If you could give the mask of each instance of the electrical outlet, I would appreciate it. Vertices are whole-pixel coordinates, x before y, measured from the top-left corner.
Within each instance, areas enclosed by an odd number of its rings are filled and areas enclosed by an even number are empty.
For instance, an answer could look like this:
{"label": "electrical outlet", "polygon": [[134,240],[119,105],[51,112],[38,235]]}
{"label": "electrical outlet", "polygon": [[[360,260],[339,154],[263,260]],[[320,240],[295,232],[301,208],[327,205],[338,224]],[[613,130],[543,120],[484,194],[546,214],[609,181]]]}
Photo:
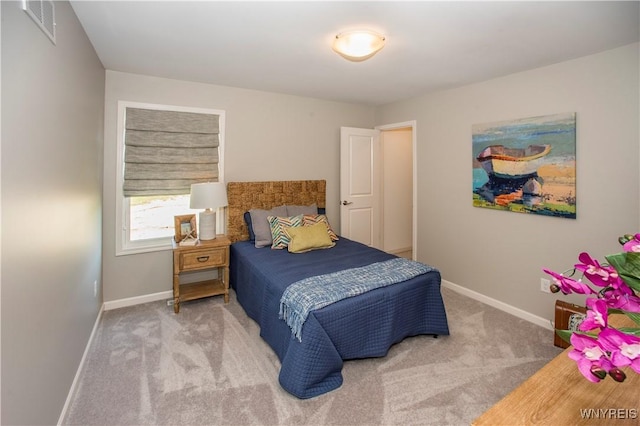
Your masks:
{"label": "electrical outlet", "polygon": [[94,280],[93,286],[94,292],[94,297],[97,297],[97,280]]}
{"label": "electrical outlet", "polygon": [[540,290],[543,292],[547,293],[551,293],[550,286],[551,285],[550,280],[545,278],[541,278],[540,283]]}

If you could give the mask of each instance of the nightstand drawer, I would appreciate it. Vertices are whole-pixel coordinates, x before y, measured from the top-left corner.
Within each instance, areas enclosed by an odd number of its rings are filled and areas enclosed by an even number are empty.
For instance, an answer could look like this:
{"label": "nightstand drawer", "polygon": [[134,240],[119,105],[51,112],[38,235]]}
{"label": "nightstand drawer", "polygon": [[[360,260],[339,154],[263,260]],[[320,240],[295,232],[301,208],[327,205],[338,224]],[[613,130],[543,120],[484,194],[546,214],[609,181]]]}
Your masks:
{"label": "nightstand drawer", "polygon": [[225,266],[229,263],[227,257],[228,249],[226,248],[212,248],[214,249],[209,249],[180,253],[180,270],[184,271],[215,267],[218,266]]}

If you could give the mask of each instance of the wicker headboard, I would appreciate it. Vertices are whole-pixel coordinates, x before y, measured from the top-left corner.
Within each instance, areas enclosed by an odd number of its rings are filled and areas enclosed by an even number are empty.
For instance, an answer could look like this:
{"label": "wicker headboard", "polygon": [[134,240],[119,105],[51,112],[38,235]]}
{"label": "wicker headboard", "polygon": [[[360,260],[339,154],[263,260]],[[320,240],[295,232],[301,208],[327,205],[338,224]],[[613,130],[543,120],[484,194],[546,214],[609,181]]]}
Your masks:
{"label": "wicker headboard", "polygon": [[231,182],[227,183],[228,212],[227,235],[232,242],[241,241],[249,239],[247,226],[244,220],[244,213],[254,208],[267,209],[282,205],[310,205],[315,203],[320,208],[326,208],[326,180],[304,180],[302,181],[276,181],[254,182]]}

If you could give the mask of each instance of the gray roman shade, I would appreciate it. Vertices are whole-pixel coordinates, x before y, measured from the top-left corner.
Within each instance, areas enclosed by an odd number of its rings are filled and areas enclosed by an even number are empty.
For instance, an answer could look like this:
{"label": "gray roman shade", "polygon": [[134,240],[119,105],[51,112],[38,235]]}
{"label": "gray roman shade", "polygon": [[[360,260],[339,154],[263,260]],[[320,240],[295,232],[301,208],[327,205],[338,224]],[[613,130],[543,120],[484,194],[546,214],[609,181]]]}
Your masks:
{"label": "gray roman shade", "polygon": [[210,114],[131,108],[126,108],[125,129],[124,178],[123,192],[125,197],[151,195],[165,195],[188,194],[192,183],[217,182],[219,174],[218,166],[219,158],[219,115]]}

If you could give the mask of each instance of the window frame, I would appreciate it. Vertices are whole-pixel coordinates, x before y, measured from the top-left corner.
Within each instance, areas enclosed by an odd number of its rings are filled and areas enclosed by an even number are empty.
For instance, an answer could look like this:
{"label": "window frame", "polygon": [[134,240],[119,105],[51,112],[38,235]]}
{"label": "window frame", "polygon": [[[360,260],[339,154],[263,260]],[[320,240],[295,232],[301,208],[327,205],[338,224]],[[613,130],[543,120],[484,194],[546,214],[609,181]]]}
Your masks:
{"label": "window frame", "polygon": [[[219,116],[218,177],[218,182],[224,182],[225,111],[206,108],[178,106],[136,102],[118,100],[117,105],[117,139],[115,192],[116,226],[116,256],[153,252],[172,249],[171,237],[157,238],[134,241],[129,240],[130,216],[130,198],[124,196],[123,186],[124,180],[125,114],[126,108],[135,108],[207,114]],[[222,230],[226,229],[225,217],[222,213],[223,209],[218,209],[216,217],[216,229]]]}

